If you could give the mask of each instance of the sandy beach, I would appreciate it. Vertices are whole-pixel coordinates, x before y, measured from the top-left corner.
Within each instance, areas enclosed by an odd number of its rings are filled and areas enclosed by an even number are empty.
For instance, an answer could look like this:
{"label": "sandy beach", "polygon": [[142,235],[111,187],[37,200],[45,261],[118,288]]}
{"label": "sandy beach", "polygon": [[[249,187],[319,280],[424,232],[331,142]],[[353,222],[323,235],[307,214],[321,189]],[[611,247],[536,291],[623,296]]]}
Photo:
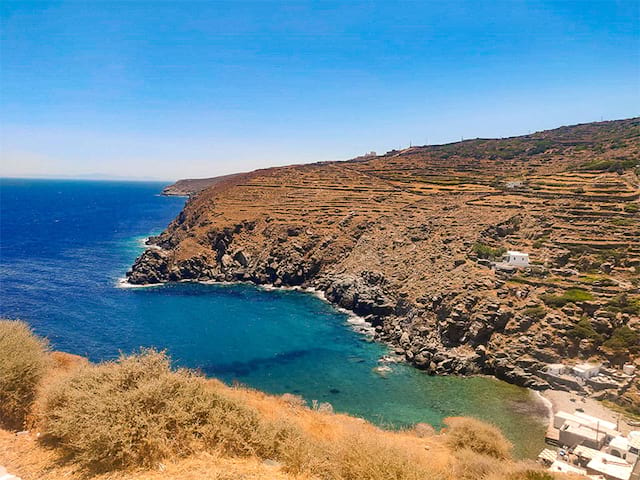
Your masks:
{"label": "sandy beach", "polygon": [[556,390],[546,390],[540,394],[545,399],[550,402],[552,410],[554,414],[559,411],[564,411],[572,413],[579,408],[589,415],[618,424],[618,429],[623,435],[627,435],[631,430],[640,430],[640,427],[632,427],[626,423],[624,415],[614,411],[595,399],[582,397],[574,393]]}

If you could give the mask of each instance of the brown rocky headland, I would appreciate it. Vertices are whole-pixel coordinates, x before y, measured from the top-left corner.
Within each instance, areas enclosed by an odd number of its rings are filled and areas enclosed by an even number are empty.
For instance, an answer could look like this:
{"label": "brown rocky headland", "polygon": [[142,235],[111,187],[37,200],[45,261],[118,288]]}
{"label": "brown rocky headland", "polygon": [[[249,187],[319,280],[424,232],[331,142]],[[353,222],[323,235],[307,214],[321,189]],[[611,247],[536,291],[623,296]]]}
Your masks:
{"label": "brown rocky headland", "polygon": [[[491,374],[510,382],[537,389],[556,386],[545,372],[546,364],[587,360],[602,362],[615,384],[581,386],[585,393],[612,400],[640,413],[640,392],[637,377],[621,375],[622,364],[640,364],[640,118],[633,119],[577,125],[513,138],[471,140],[445,145],[416,147],[348,161],[281,167],[199,181],[184,181],[166,189],[165,194],[191,194],[184,209],[162,234],[149,240],[150,246],[128,272],[128,282],[139,285],[175,281],[242,281],[279,286],[312,287],[323,291],[329,301],[363,316],[375,327],[377,339],[390,343],[412,364],[433,374]],[[509,272],[491,269],[488,263],[507,250],[518,250],[530,254],[530,267]]]}

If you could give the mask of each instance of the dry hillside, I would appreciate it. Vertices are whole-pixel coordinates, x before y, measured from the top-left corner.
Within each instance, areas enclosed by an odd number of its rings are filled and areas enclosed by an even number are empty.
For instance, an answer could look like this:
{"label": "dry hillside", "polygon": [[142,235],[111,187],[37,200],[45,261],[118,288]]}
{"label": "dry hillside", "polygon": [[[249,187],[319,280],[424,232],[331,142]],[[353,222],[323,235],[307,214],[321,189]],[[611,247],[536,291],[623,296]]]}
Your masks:
{"label": "dry hillside", "polygon": [[[331,301],[363,316],[376,327],[378,339],[389,342],[414,365],[436,374],[486,372],[515,383],[537,388],[549,387],[542,370],[546,363],[595,357],[615,368],[628,361],[638,361],[640,322],[639,276],[640,272],[640,118],[565,127],[515,138],[471,140],[447,145],[418,147],[350,161],[275,168],[224,178],[192,197],[180,215],[136,262],[128,276],[130,283],[141,284],[185,280],[214,281],[219,280],[248,281],[260,284],[297,285],[321,289]],[[507,248],[530,253],[532,268],[514,273],[495,272],[477,261],[498,256]],[[598,392],[598,397],[618,400],[629,408],[640,409],[637,383]]]}

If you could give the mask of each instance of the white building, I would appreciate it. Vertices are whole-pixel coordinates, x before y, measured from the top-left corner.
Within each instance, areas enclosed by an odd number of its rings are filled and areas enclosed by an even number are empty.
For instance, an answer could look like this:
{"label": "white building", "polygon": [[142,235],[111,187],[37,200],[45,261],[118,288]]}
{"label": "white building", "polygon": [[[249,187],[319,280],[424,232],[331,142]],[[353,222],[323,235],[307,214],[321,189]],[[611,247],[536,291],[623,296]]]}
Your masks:
{"label": "white building", "polygon": [[634,464],[640,457],[640,436],[632,435],[636,432],[632,432],[628,437],[618,436],[612,439],[608,446],[606,451],[611,455],[624,459],[630,464]]}
{"label": "white building", "polygon": [[575,466],[565,462],[559,460],[555,460],[551,465],[548,470],[552,472],[572,474],[584,475],[588,472],[586,470]]}
{"label": "white building", "polygon": [[601,364],[594,364],[584,363],[574,366],[572,369],[574,375],[580,378],[587,379],[598,375],[600,372]]}
{"label": "white building", "polygon": [[632,472],[633,466],[620,458],[602,452],[587,464],[587,474],[601,474],[608,480],[629,480]]}
{"label": "white building", "polygon": [[515,267],[524,268],[529,266],[529,256],[527,253],[523,253],[518,251],[507,251],[502,258],[502,262]]}
{"label": "white building", "polygon": [[567,367],[563,364],[547,364],[546,368],[546,372],[552,375],[559,376],[559,375],[563,375],[566,371]]}

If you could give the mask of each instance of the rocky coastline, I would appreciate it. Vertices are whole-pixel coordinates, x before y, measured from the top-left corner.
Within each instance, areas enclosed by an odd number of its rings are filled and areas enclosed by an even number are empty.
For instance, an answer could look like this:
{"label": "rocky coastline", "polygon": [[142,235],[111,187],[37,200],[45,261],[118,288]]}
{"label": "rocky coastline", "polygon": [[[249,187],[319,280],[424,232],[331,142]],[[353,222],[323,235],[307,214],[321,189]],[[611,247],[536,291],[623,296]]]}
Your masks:
{"label": "rocky coastline", "polygon": [[[615,159],[638,156],[640,121],[633,119],[570,127],[513,139],[467,142],[437,147],[417,147],[363,160],[277,168],[224,178],[193,194],[178,217],[162,234],[149,240],[150,247],[137,259],[127,277],[129,283],[139,285],[179,281],[236,282],[317,289],[333,304],[362,317],[374,327],[376,340],[390,344],[408,362],[433,375],[487,374],[534,390],[563,389],[617,402],[631,410],[640,409],[640,392],[637,377],[621,374],[621,365],[640,363],[640,292],[638,283],[640,219],[637,214],[640,183],[636,166]],[[600,362],[611,383],[562,382],[547,373],[548,364],[574,364],[581,361]],[[532,263],[526,268],[506,272],[487,267],[508,248],[531,252]],[[506,148],[519,150],[512,159],[495,159]],[[596,170],[611,164],[614,171]]]}

